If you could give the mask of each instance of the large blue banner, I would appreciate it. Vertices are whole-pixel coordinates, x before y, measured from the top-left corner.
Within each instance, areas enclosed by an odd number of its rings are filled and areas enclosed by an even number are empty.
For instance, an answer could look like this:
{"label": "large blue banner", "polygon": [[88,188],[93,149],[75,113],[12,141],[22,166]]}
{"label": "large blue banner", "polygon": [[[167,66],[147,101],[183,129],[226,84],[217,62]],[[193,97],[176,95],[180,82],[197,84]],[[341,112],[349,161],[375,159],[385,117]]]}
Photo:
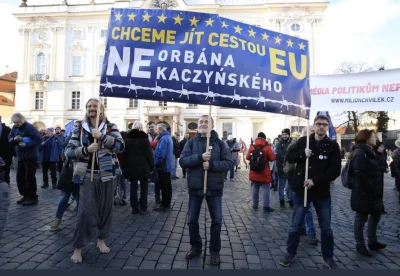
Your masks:
{"label": "large blue banner", "polygon": [[309,90],[309,66],[308,41],[231,20],[212,14],[172,10],[134,9],[111,9],[106,50],[102,71],[100,91],[100,96],[145,99],[149,100],[211,105],[293,115],[304,117],[308,116],[311,100]]}

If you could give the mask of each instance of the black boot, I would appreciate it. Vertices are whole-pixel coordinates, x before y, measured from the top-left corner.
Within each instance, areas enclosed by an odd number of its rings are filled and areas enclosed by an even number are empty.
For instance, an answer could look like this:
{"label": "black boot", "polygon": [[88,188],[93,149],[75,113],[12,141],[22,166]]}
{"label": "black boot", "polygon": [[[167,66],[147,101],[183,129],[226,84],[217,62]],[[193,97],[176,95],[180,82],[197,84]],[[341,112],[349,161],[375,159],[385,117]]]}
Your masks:
{"label": "black boot", "polygon": [[371,250],[380,250],[386,248],[386,244],[385,244],[378,242],[374,242],[376,243],[372,243],[368,245],[368,248]]}
{"label": "black boot", "polygon": [[372,255],[366,247],[365,245],[356,245],[357,253],[358,251],[361,255],[369,257],[372,257]]}
{"label": "black boot", "polygon": [[285,201],[284,200],[280,200],[280,207],[281,209],[285,209]]}

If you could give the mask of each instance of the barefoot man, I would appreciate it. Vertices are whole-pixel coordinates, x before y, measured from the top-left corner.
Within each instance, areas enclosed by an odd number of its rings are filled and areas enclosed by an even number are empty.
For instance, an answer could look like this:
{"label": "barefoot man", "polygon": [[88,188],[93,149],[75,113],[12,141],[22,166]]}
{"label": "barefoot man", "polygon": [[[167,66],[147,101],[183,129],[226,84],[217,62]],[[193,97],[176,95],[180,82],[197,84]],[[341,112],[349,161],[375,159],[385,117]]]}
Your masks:
{"label": "barefoot man", "polygon": [[[101,253],[110,253],[110,248],[106,246],[105,241],[111,231],[115,181],[116,177],[121,174],[115,153],[120,152],[124,150],[124,142],[116,125],[109,122],[105,115],[103,103],[101,104],[99,125],[96,129],[96,124],[97,112],[99,103],[98,99],[92,98],[86,104],[86,114],[84,119],[79,128],[74,129],[70,140],[66,148],[65,153],[66,157],[74,162],[73,183],[80,183],[79,205],[77,215],[76,227],[74,235],[74,253],[71,258],[72,262],[77,263],[82,262],[82,248],[86,245],[94,226],[98,227],[97,242],[97,246]],[[92,159],[95,159],[93,183],[90,178]],[[97,143],[94,143],[94,139],[97,139]]]}

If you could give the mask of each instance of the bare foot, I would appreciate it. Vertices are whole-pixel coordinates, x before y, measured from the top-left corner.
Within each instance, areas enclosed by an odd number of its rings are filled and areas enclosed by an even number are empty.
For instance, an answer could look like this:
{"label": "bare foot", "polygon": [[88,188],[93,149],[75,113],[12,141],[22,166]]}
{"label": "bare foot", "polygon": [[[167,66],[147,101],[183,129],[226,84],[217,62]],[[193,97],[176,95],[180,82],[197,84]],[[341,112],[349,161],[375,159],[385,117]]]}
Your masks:
{"label": "bare foot", "polygon": [[82,248],[75,248],[74,252],[71,258],[71,261],[74,263],[81,263],[82,261]]}
{"label": "bare foot", "polygon": [[97,247],[98,247],[100,252],[104,254],[106,254],[110,252],[111,251],[109,247],[107,247],[104,241],[105,240],[102,240],[98,239]]}

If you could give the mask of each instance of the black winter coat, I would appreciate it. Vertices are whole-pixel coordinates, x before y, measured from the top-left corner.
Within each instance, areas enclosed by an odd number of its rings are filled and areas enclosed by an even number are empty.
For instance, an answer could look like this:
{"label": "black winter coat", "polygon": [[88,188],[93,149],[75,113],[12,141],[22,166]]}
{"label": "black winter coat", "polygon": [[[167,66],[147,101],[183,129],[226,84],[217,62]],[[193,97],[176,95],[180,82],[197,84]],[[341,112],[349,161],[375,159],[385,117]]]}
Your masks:
{"label": "black winter coat", "polygon": [[8,138],[9,135],[11,131],[12,130],[3,123],[2,126],[2,132],[0,138],[0,155],[6,164],[10,166],[12,161],[12,158],[14,154],[14,150],[13,146],[9,143]]}
{"label": "black winter coat", "polygon": [[354,149],[360,149],[363,151],[354,151],[351,158],[351,162],[353,179],[353,186],[351,196],[351,206],[352,210],[364,215],[367,214],[379,215],[384,211],[383,200],[383,183],[382,174],[375,154],[369,146],[365,144],[355,144]]}
{"label": "black winter coat", "polygon": [[149,143],[148,136],[145,132],[137,130],[132,130],[126,135],[125,139],[124,162],[124,177],[127,179],[148,179],[152,171],[154,171],[154,155]]}
{"label": "black winter coat", "polygon": [[382,174],[386,173],[386,169],[388,168],[387,157],[385,157],[384,153],[379,153],[381,152],[374,151],[379,166],[379,170]]}
{"label": "black winter coat", "polygon": [[[224,185],[224,173],[234,166],[232,156],[230,151],[226,144],[219,139],[217,133],[212,129],[210,139],[210,146],[212,146],[211,154],[211,158],[209,162],[209,166],[207,178],[207,189],[206,196],[222,196]],[[179,162],[182,168],[187,168],[187,180],[189,192],[190,195],[203,195],[204,174],[202,154],[206,152],[206,138],[202,137],[198,133],[195,138],[188,140],[181,154]]]}
{"label": "black winter coat", "polygon": [[[318,199],[323,199],[330,198],[330,183],[336,179],[341,174],[341,161],[339,145],[334,141],[330,140],[327,136],[323,139],[319,141],[316,141],[315,134],[310,134],[309,149],[312,150],[312,154],[309,159],[308,178],[313,180],[314,186],[307,192],[309,200]],[[286,159],[290,164],[297,163],[296,169],[292,181],[293,190],[299,194],[304,195],[304,187],[306,163],[306,159],[305,152],[307,137],[301,137],[295,145],[290,150],[287,154]]]}

